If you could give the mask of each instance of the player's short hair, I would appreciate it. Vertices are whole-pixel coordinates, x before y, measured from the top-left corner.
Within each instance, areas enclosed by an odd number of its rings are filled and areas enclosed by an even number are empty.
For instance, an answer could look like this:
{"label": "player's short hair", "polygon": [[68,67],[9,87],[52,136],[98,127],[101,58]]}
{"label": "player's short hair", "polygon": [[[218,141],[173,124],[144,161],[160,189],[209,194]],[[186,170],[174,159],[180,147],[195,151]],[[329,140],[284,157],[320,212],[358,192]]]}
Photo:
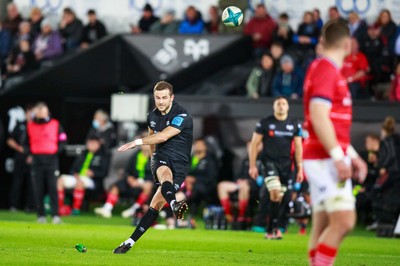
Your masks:
{"label": "player's short hair", "polygon": [[324,42],[324,48],[330,48],[336,46],[344,39],[350,37],[350,32],[348,26],[344,22],[336,20],[332,20],[332,21],[327,22],[324,26],[322,30],[322,38]]}
{"label": "player's short hair", "polygon": [[380,136],[374,133],[370,133],[366,135],[366,138],[368,138],[378,141],[380,141]]}
{"label": "player's short hair", "polygon": [[284,12],[285,13],[281,13],[279,16],[280,19],[289,20],[289,15],[288,14]]}
{"label": "player's short hair", "polygon": [[153,92],[157,91],[168,90],[169,90],[171,96],[172,94],[173,96],[173,86],[169,83],[165,81],[159,81],[154,87]]}
{"label": "player's short hair", "polygon": [[273,103],[274,103],[279,100],[283,99],[287,101],[288,102],[289,102],[287,98],[288,97],[282,96],[277,96],[276,98],[275,96]]}

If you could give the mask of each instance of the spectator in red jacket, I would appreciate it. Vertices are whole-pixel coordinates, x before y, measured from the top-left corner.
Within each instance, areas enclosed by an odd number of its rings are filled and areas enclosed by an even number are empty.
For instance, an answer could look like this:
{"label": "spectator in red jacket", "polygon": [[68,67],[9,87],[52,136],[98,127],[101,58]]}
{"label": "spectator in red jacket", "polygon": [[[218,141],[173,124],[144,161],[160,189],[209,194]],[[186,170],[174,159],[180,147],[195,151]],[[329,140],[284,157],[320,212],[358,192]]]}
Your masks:
{"label": "spectator in red jacket", "polygon": [[395,101],[400,102],[400,62],[398,62],[396,67],[393,79],[392,80],[392,86],[390,92],[389,98],[391,101]]}
{"label": "spectator in red jacket", "polygon": [[344,77],[347,80],[353,99],[359,97],[360,93],[365,92],[366,82],[367,78],[367,74],[369,71],[369,66],[367,58],[363,53],[359,51],[359,45],[356,39],[352,37],[351,42],[351,53],[345,58],[343,66],[341,71]]}
{"label": "spectator in red jacket", "polygon": [[273,35],[277,27],[276,23],[269,15],[264,4],[258,4],[255,10],[255,13],[253,17],[245,26],[244,30],[244,34],[252,37],[253,43],[254,53],[256,57],[260,57],[264,51],[266,51],[270,47],[272,40]]}

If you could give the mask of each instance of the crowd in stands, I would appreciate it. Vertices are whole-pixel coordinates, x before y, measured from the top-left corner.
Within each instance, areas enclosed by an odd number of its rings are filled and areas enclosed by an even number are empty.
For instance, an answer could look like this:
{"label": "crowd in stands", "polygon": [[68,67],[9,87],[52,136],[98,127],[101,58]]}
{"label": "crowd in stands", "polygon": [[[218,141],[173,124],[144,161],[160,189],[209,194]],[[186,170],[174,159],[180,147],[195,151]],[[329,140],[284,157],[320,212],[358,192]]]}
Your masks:
{"label": "crowd in stands", "polygon": [[22,18],[15,4],[11,3],[7,7],[7,17],[0,22],[0,57],[1,76],[2,80],[18,75],[31,72],[43,66],[51,65],[50,63],[68,52],[80,48],[85,49],[95,42],[107,35],[107,30],[103,23],[97,19],[95,10],[90,10],[87,12],[88,20],[88,24],[84,26],[73,10],[69,8],[64,8],[61,20],[58,22],[50,18],[46,18],[39,8],[32,8],[28,19]]}
{"label": "crowd in stands", "polygon": [[[221,11],[225,8],[224,1],[220,1],[220,6],[211,6],[208,11],[209,22],[203,19],[203,14],[193,6],[187,7],[183,19],[178,21],[174,10],[167,10],[158,18],[150,4],[145,5],[138,23],[130,24],[131,34],[219,34],[235,32],[250,36],[252,40],[255,59],[257,63],[263,61],[260,66],[256,66],[249,77],[246,88],[248,97],[255,98],[282,95],[292,98],[301,98],[301,88],[305,72],[311,61],[320,55],[319,46],[321,31],[324,21],[318,9],[306,11],[297,29],[291,27],[289,14],[282,12],[276,20],[270,16],[264,4],[257,5],[253,15],[248,22],[236,28],[223,27],[220,17]],[[92,44],[107,35],[107,30],[103,23],[97,18],[94,10],[87,11],[88,23],[85,27],[71,8],[65,8],[61,20],[57,22],[47,19],[37,7],[32,9],[28,19],[22,18],[15,4],[11,3],[7,8],[7,17],[0,23],[0,45],[1,71],[3,79],[34,70],[72,50],[88,48]],[[399,101],[400,88],[397,77],[396,66],[400,61],[400,31],[392,18],[389,9],[382,10],[374,22],[368,24],[355,12],[351,12],[347,18],[342,17],[337,8],[334,6],[328,9],[328,20],[339,20],[348,25],[352,38],[352,52],[347,58],[342,71],[349,84],[353,98],[389,99],[393,101]],[[268,66],[266,56],[273,56],[273,66]],[[243,10],[247,9],[247,4],[242,6],[240,1],[236,1],[238,6]]]}
{"label": "crowd in stands", "polygon": [[[149,202],[156,190],[150,167],[150,151],[147,146],[140,146],[122,159],[116,150],[118,132],[105,111],[99,110],[94,113],[92,124],[86,138],[86,149],[77,156],[69,171],[55,177],[54,188],[58,196],[58,216],[80,215],[82,209],[88,211],[85,201],[100,206],[93,211],[100,217],[109,218],[119,213],[117,206],[128,207],[120,214],[125,218],[130,218],[135,225],[148,208]],[[186,199],[190,207],[189,215],[186,220],[177,224],[169,207],[165,207],[168,228],[182,227],[197,228],[196,217],[203,215],[207,228],[264,231],[269,217],[269,198],[262,175],[254,179],[249,176],[249,161],[245,155],[235,176],[226,176],[226,172],[233,173],[232,169],[228,171],[223,161],[223,151],[217,140],[210,136],[194,140],[192,149],[191,169],[176,197],[179,199]],[[400,138],[395,129],[396,125],[394,117],[386,117],[382,125],[381,135],[368,134],[365,139],[365,150],[360,152],[368,164],[368,176],[363,184],[354,183],[354,194],[357,198],[357,208],[360,224],[369,225],[369,229],[376,229],[377,223],[390,224],[396,221],[400,211],[399,206],[400,198],[398,194],[400,187],[399,168]],[[10,192],[10,210],[15,211],[24,207],[28,210],[32,210],[32,193],[29,175],[32,164],[32,143],[28,144],[25,137],[28,123],[48,123],[53,120],[49,114],[45,120],[38,118],[38,107],[45,105],[41,103],[35,106],[28,105],[25,111],[21,108],[15,108],[11,111],[27,117],[25,121],[16,123],[7,141],[8,146],[15,152],[15,164],[12,188]],[[292,192],[285,210],[280,216],[281,224],[288,226],[289,219],[299,224],[299,233],[304,234],[311,211],[307,180],[296,184],[296,171],[294,170],[287,189]],[[138,131],[138,136],[145,136],[145,132]],[[53,223],[60,223],[61,219],[53,219]],[[262,167],[261,161],[257,160],[257,166]],[[268,57],[269,65],[273,61],[272,57]]]}

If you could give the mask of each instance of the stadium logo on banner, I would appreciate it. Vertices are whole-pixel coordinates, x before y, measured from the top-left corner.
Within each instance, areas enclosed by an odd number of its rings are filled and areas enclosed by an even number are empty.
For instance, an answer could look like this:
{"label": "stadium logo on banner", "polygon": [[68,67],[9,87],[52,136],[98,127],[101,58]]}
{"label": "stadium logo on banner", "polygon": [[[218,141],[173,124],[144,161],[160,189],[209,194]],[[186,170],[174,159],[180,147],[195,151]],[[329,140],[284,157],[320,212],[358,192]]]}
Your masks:
{"label": "stadium logo on banner", "polygon": [[355,12],[361,15],[366,14],[369,10],[371,6],[371,0],[336,0],[336,5],[341,13],[348,15],[349,13],[354,12]]}
{"label": "stadium logo on banner", "polygon": [[178,60],[178,53],[175,47],[176,43],[175,39],[170,38],[166,38],[163,42],[163,48],[162,48],[156,53],[152,59],[153,63],[160,68],[163,69],[168,66],[170,67],[177,64]]}
{"label": "stadium logo on banner", "polygon": [[144,6],[149,3],[152,7],[154,11],[161,9],[162,4],[162,0],[130,0],[129,2],[129,6],[131,10],[132,9],[139,11],[142,11]]}
{"label": "stadium logo on banner", "polygon": [[209,55],[210,45],[208,40],[204,39],[199,40],[196,44],[196,41],[192,39],[188,39],[184,41],[184,54],[188,56],[192,56],[195,62],[199,60],[201,56],[205,56]]}
{"label": "stadium logo on banner", "polygon": [[63,0],[31,0],[31,6],[40,8],[44,13],[56,13],[63,5]]}

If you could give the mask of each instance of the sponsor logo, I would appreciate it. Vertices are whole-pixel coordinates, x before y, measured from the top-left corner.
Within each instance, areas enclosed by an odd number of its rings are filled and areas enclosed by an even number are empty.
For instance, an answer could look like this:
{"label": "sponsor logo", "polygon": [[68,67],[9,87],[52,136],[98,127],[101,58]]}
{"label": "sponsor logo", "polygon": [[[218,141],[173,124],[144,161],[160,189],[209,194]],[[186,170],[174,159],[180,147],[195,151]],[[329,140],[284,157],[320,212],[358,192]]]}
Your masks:
{"label": "sponsor logo", "polygon": [[156,122],[152,121],[150,123],[150,127],[155,127],[156,126]]}
{"label": "sponsor logo", "polygon": [[43,13],[49,13],[47,12],[54,13],[58,12],[61,8],[63,4],[63,0],[31,0],[31,6],[33,7],[37,7],[41,9]]}
{"label": "sponsor logo", "polygon": [[275,134],[273,130],[270,130],[269,132],[269,136],[272,137],[274,137]]}
{"label": "sponsor logo", "polygon": [[356,12],[360,15],[362,15],[366,13],[370,10],[371,6],[371,0],[361,0],[363,1],[357,0],[336,0],[336,5],[340,11],[340,12],[345,14],[347,15],[352,12]]}
{"label": "sponsor logo", "polygon": [[178,60],[178,53],[175,47],[176,43],[175,39],[170,38],[166,38],[163,42],[163,47],[156,53],[152,59],[152,60],[154,64],[159,66],[159,67],[163,68],[167,66],[171,66],[177,64]]}
{"label": "sponsor logo", "polygon": [[293,125],[286,125],[286,129],[291,131],[295,128],[294,127]]}
{"label": "sponsor logo", "polygon": [[196,41],[192,39],[188,39],[184,41],[184,54],[188,56],[192,56],[194,61],[198,61],[201,57],[202,56],[207,56],[209,55],[210,47],[209,41],[205,39],[200,39],[196,44]]}
{"label": "sponsor logo", "polygon": [[276,131],[274,132],[275,136],[281,136],[279,137],[284,136],[293,136],[293,132],[286,132],[280,131]]}
{"label": "sponsor logo", "polygon": [[276,127],[276,125],[274,124],[270,124],[269,127],[270,130],[274,130]]}
{"label": "sponsor logo", "polygon": [[180,114],[176,116],[186,117],[189,115],[186,114]]}
{"label": "sponsor logo", "polygon": [[184,120],[185,119],[179,116],[175,116],[177,117],[174,117],[172,121],[172,125],[181,126]]}

